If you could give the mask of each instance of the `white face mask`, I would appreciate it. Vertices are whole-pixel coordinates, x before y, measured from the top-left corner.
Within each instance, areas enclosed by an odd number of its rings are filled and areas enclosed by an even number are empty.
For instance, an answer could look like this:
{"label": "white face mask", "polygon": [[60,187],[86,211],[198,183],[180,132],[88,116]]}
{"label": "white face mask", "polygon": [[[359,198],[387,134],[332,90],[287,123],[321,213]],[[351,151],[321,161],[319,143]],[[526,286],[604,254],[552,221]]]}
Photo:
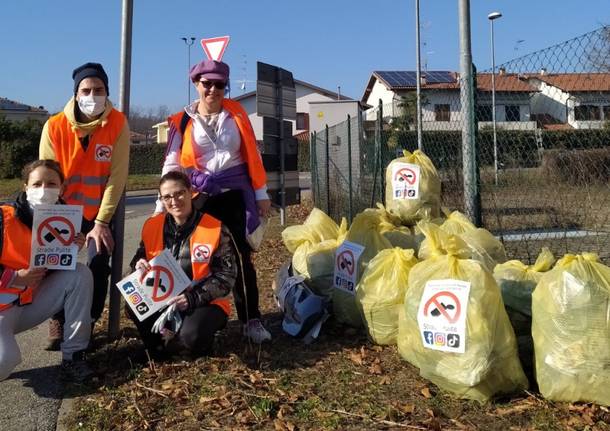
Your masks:
{"label": "white face mask", "polygon": [[45,204],[50,204],[48,205],[56,204],[59,198],[60,190],[59,188],[34,187],[28,188],[26,190],[27,201],[33,206]]}
{"label": "white face mask", "polygon": [[106,96],[96,96],[90,95],[88,96],[80,96],[78,99],[78,106],[82,113],[88,116],[93,117],[97,116],[103,113],[105,109],[106,100]]}

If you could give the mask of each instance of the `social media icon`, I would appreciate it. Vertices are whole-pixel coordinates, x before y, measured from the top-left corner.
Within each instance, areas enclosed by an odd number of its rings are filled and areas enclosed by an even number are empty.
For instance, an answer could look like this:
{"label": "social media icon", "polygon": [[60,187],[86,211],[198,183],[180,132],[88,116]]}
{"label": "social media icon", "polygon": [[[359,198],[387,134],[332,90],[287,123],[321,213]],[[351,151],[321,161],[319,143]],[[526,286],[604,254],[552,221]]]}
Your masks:
{"label": "social media icon", "polygon": [[424,339],[426,343],[431,345],[434,344],[434,340],[433,333],[430,331],[424,331],[423,334]]}
{"label": "social media icon", "polygon": [[47,264],[50,265],[58,265],[60,261],[60,256],[57,254],[49,254],[47,257]]}
{"label": "social media icon", "polygon": [[68,254],[63,254],[61,255],[61,259],[60,261],[62,266],[70,266],[72,263],[72,255]]}
{"label": "social media icon", "polygon": [[129,300],[132,304],[136,305],[142,302],[142,298],[140,294],[136,293],[134,293],[129,296]]}
{"label": "social media icon", "polygon": [[42,266],[44,265],[46,260],[46,256],[43,254],[37,254],[35,257],[35,265],[38,266]]}
{"label": "social media icon", "polygon": [[126,282],[122,287],[123,291],[128,295],[132,293],[136,290],[134,285],[130,282]]}
{"label": "social media icon", "polygon": [[139,314],[143,315],[147,313],[149,310],[149,308],[146,303],[142,302],[136,306],[136,310]]}
{"label": "social media icon", "polygon": [[443,333],[435,333],[434,337],[434,341],[436,346],[445,346],[445,334]]}
{"label": "social media icon", "polygon": [[448,334],[447,335],[447,346],[453,348],[458,348],[460,345],[460,337],[458,334],[450,333]]}

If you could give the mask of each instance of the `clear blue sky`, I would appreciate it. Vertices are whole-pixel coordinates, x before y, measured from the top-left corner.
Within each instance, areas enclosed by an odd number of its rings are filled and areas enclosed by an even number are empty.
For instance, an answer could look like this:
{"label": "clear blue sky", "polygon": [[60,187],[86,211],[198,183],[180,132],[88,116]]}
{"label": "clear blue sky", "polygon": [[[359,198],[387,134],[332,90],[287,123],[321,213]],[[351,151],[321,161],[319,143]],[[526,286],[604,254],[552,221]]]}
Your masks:
{"label": "clear blue sky", "polygon": [[[134,0],[131,107],[154,108],[166,104],[172,111],[183,105],[187,98],[187,47],[179,37],[194,36],[198,38],[231,35],[231,42],[223,59],[232,67],[233,96],[242,93],[236,81],[244,78],[244,58],[246,67],[245,79],[256,80],[256,61],[262,61],[291,70],[296,78],[332,90],[340,84],[342,94],[359,99],[373,70],[415,70],[414,0],[314,0],[302,1],[242,0],[226,1],[156,0]],[[88,61],[102,62],[109,74],[111,99],[118,101],[120,46],[121,0],[23,0],[3,2],[0,17],[0,39],[2,43],[2,60],[0,70],[0,96],[34,105],[43,105],[52,112],[61,109],[72,93],[72,68]],[[497,64],[566,40],[610,23],[610,0],[471,0],[471,17],[473,58],[480,71],[491,67],[488,13],[497,10],[505,15],[495,24]],[[422,54],[429,70],[459,70],[458,0],[421,0]],[[190,49],[193,62],[203,59],[203,50],[196,44]],[[247,90],[254,90],[254,82],[247,82]]]}

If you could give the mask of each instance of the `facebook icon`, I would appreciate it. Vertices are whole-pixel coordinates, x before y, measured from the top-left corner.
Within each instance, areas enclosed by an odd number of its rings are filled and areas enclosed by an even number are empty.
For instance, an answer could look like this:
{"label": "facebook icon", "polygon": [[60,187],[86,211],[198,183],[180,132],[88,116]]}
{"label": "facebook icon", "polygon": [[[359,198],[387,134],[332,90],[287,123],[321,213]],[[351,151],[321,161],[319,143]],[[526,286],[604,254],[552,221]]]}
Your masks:
{"label": "facebook icon", "polygon": [[39,267],[44,265],[46,260],[46,258],[45,254],[37,254],[35,257],[35,266]]}
{"label": "facebook icon", "polygon": [[434,343],[434,339],[433,334],[431,331],[424,331],[423,334],[424,338],[426,343],[431,345]]}

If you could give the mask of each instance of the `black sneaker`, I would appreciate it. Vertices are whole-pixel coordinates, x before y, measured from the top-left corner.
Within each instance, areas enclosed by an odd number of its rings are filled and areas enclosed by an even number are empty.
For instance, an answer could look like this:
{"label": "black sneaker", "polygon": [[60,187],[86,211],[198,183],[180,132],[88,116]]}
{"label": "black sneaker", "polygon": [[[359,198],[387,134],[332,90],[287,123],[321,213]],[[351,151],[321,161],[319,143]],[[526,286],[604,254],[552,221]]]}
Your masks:
{"label": "black sneaker", "polygon": [[62,379],[80,383],[94,376],[94,371],[89,366],[86,361],[84,351],[74,352],[71,360],[62,360],[61,369]]}

